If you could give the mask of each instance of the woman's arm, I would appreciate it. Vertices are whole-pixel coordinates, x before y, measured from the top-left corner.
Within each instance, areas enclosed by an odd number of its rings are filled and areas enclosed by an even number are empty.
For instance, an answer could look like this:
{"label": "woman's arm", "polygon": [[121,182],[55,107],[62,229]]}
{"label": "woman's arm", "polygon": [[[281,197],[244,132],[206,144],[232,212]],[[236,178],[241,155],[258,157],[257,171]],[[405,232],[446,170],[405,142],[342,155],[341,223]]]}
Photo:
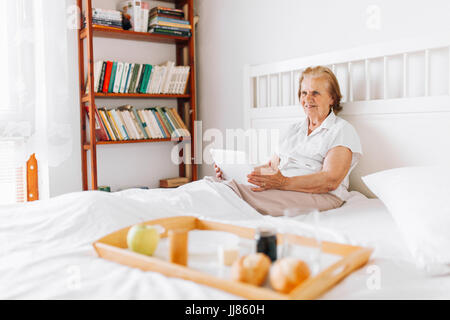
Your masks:
{"label": "woman's arm", "polygon": [[351,166],[352,154],[351,150],[346,147],[340,146],[330,149],[325,158],[322,170],[320,172],[302,176],[287,177],[283,176],[279,170],[276,171],[271,174],[266,174],[257,170],[248,175],[249,182],[258,186],[257,188],[252,188],[253,191],[262,191],[270,189],[274,189],[296,191],[311,193],[326,193],[335,190],[340,184],[347,174]]}

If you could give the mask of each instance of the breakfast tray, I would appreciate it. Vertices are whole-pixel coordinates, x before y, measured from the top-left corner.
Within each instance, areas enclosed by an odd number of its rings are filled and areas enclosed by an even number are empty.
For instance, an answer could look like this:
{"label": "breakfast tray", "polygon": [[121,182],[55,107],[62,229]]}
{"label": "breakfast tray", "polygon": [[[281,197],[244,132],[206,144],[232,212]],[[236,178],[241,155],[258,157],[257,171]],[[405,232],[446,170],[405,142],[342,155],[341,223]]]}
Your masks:
{"label": "breakfast tray", "polygon": [[[107,235],[92,244],[99,257],[125,265],[147,271],[158,272],[166,276],[180,278],[223,290],[235,295],[254,300],[271,299],[316,299],[334,286],[340,281],[354,271],[366,264],[370,257],[373,250],[369,248],[322,241],[322,252],[338,256],[340,259],[315,275],[311,276],[306,280],[287,294],[277,292],[269,288],[261,287],[218,277],[203,272],[154,257],[143,255],[127,249],[127,234],[130,226]],[[165,228],[165,232],[161,234],[161,238],[166,238],[170,229],[199,230],[211,230],[228,232],[245,239],[254,239],[255,229],[205,220],[190,216],[178,216],[167,218],[152,220],[142,223],[146,225],[159,225]],[[289,234],[289,242],[294,245],[311,247],[315,246],[315,239]],[[277,234],[278,244],[283,241],[285,235]]]}

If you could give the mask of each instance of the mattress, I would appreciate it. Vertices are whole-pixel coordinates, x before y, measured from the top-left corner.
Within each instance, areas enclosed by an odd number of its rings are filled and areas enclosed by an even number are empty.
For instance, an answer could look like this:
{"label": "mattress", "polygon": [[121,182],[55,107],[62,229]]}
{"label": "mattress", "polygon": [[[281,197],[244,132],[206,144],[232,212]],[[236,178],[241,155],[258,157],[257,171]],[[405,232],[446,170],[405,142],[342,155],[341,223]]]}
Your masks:
{"label": "mattress", "polygon": [[[44,201],[0,207],[0,299],[234,299],[241,299],[223,291],[176,278],[169,278],[155,272],[145,272],[98,258],[91,243],[107,234],[127,226],[151,219],[181,215],[187,215],[250,227],[286,224],[285,220],[261,215],[234,194],[231,189],[220,183],[204,180],[200,180],[175,189],[158,189],[150,190],[132,189],[114,193],[94,191],[67,194]],[[430,277],[417,270],[393,221],[380,200],[368,199],[357,193],[353,193],[351,198],[340,208],[321,213],[320,224],[329,240],[374,247],[375,251],[369,263],[346,278],[324,295],[320,299],[430,299],[449,298],[450,277]]]}

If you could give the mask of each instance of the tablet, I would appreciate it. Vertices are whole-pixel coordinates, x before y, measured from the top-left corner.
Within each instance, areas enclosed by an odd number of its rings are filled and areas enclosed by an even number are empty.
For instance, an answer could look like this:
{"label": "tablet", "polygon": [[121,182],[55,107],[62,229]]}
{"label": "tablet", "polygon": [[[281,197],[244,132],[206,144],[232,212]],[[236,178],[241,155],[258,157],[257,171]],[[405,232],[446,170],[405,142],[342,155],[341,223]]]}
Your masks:
{"label": "tablet", "polygon": [[210,152],[213,159],[217,166],[221,169],[223,178],[226,180],[234,179],[237,183],[251,185],[248,181],[247,175],[253,171],[254,167],[250,164],[249,159],[247,155],[244,151],[240,151],[221,149],[210,149]]}

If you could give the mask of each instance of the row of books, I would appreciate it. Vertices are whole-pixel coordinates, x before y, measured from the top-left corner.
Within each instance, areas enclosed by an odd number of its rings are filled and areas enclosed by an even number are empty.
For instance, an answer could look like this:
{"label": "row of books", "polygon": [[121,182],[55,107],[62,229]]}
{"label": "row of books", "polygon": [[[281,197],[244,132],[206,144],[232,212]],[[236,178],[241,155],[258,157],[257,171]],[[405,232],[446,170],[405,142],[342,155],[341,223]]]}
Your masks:
{"label": "row of books", "polygon": [[131,93],[154,94],[184,94],[186,90],[189,74],[190,66],[176,66],[172,60],[160,65],[142,64],[100,60],[94,63],[94,91],[106,93]]}
{"label": "row of books", "polygon": [[[164,107],[153,107],[141,109],[137,109],[130,105],[126,105],[113,109],[107,109],[103,107],[96,108],[96,126],[95,130],[97,140],[102,141],[114,141],[171,138],[190,137],[190,133],[182,119],[174,108]],[[87,114],[89,114],[89,107],[86,105]]]}

